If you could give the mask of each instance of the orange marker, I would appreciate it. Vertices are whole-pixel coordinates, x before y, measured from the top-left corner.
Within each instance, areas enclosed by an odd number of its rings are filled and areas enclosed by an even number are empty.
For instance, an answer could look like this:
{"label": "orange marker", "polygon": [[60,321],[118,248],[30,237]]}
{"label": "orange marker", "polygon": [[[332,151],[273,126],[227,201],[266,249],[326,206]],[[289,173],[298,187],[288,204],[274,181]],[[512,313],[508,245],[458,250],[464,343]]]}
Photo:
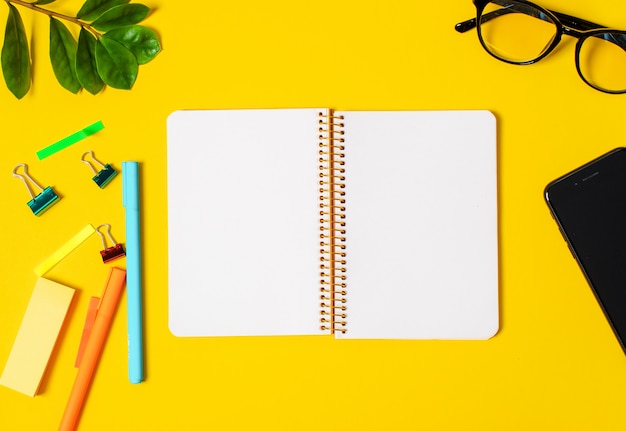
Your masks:
{"label": "orange marker", "polygon": [[98,309],[100,302],[100,298],[96,297],[91,297],[89,302],[87,315],[85,320],[85,324],[83,330],[75,363],[75,367],[79,368],[89,337],[95,321]]}
{"label": "orange marker", "polygon": [[105,287],[91,332],[89,336],[72,390],[59,429],[61,431],[72,431],[76,429],[82,408],[104,344],[124,286],[126,275],[126,270],[113,267],[111,271]]}

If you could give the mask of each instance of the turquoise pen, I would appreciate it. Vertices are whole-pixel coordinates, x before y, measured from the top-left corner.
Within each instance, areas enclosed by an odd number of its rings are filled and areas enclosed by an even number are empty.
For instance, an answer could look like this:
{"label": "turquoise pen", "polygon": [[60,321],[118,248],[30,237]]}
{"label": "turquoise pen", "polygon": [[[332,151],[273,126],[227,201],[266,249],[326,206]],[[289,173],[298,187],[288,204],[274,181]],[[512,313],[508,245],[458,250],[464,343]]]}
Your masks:
{"label": "turquoise pen", "polygon": [[125,208],[126,220],[127,303],[128,323],[128,347],[129,379],[132,384],[142,383],[144,377],[143,336],[141,255],[140,232],[140,205],[139,182],[139,163],[132,161],[124,161],[122,165],[123,204]]}

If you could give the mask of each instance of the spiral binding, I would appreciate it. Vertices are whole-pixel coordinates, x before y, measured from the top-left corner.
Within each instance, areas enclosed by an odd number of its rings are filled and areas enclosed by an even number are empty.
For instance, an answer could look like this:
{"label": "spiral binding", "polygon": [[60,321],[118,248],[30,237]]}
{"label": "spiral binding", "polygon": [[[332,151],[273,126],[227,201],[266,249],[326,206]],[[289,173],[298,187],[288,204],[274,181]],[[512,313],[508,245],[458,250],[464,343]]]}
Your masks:
{"label": "spiral binding", "polygon": [[319,112],[319,163],[320,221],[320,258],[321,328],[325,331],[345,333],[347,323],[346,274],[346,253],[345,192],[344,131],[343,116],[336,116],[331,109],[326,112]]}

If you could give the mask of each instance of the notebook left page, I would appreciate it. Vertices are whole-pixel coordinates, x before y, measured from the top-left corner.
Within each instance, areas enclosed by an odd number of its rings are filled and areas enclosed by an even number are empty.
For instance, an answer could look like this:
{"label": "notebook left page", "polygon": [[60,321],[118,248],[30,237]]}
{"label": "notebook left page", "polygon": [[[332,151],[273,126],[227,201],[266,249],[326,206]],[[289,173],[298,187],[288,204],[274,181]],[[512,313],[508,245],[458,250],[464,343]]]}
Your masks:
{"label": "notebook left page", "polygon": [[322,335],[319,320],[319,170],[317,108],[316,109],[176,111],[167,120],[168,178],[169,328],[175,336]]}

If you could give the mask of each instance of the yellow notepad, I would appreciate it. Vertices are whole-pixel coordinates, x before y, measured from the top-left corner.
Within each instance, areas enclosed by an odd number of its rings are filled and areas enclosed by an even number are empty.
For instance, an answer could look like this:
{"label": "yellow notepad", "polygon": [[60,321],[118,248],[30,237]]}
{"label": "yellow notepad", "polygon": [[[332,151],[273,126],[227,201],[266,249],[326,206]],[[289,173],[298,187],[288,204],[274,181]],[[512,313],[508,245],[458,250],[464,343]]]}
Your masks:
{"label": "yellow notepad", "polygon": [[0,384],[30,396],[36,395],[58,337],[64,322],[75,291],[71,288],[43,278],[38,278],[9,357],[0,380]]}
{"label": "yellow notepad", "polygon": [[333,334],[337,338],[405,339],[486,339],[498,330],[497,158],[495,117],[487,111],[334,111],[326,109],[272,109],[260,110],[178,111],[168,118],[169,326],[176,336],[283,335]]}

